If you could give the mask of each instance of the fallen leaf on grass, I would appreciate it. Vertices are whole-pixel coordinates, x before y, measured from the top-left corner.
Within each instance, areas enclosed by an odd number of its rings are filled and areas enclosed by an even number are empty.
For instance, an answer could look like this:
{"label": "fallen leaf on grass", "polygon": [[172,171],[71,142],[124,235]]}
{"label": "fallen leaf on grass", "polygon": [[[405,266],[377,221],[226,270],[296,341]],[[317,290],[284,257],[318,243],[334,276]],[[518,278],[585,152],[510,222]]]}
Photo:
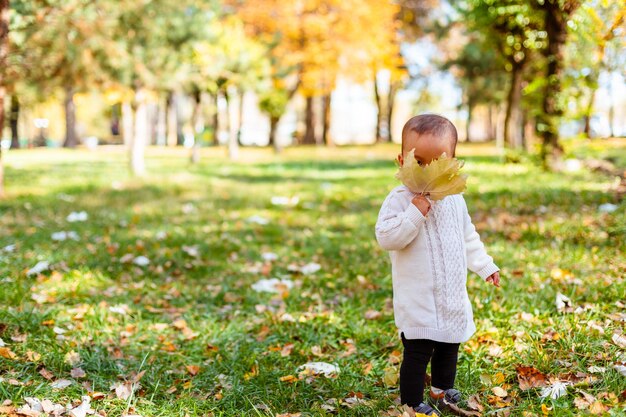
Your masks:
{"label": "fallen leaf on grass", "polygon": [[553,384],[542,389],[540,397],[543,398],[548,398],[555,399],[559,398],[567,393],[567,386],[570,384],[559,381],[553,382]]}
{"label": "fallen leaf on grass", "polygon": [[481,412],[485,409],[484,408],[481,403],[478,394],[474,394],[469,397],[467,401],[468,407],[468,408]]}
{"label": "fallen leaf on grass", "polygon": [[571,300],[566,296],[559,292],[556,296],[556,302],[555,300],[557,311],[562,311],[566,308],[571,308],[572,306]]}
{"label": "fallen leaf on grass", "polygon": [[258,292],[283,293],[290,290],[294,284],[292,280],[272,278],[270,279],[263,279],[258,281],[252,285],[252,289]]}
{"label": "fallen leaf on grass", "polygon": [[378,311],[370,309],[366,311],[364,317],[368,320],[375,320],[381,317],[382,315],[382,313]]}
{"label": "fallen leaf on grass", "polygon": [[340,373],[339,365],[322,362],[308,362],[298,367],[298,371],[307,375],[323,375],[327,377],[334,377]]}
{"label": "fallen leaf on grass", "polygon": [[50,384],[52,388],[61,389],[63,389],[73,384],[71,380],[62,379],[58,379]]}
{"label": "fallen leaf on grass", "polygon": [[54,378],[54,374],[46,369],[47,368],[42,368],[39,372],[39,374],[43,377],[48,380],[52,380]]}
{"label": "fallen leaf on grass", "polygon": [[197,375],[200,369],[200,367],[196,365],[186,365],[185,367],[188,373],[193,376]]}
{"label": "fallen leaf on grass", "polygon": [[79,211],[81,212],[72,212],[66,217],[66,221],[70,222],[83,222],[87,220],[88,216],[87,212],[83,211]]}
{"label": "fallen leaf on grass", "polygon": [[521,390],[527,390],[531,388],[541,387],[545,387],[548,383],[546,375],[541,372],[533,367],[521,366],[516,367],[519,386]]}
{"label": "fallen leaf on grass", "polygon": [[508,394],[506,390],[501,387],[497,386],[492,388],[492,392],[498,397],[503,398],[507,397]]}
{"label": "fallen leaf on grass", "polygon": [[261,254],[262,259],[267,262],[270,262],[278,260],[278,256],[276,253],[272,252],[265,252]]}
{"label": "fallen leaf on grass", "polygon": [[86,375],[85,371],[83,369],[79,368],[73,368],[70,373],[70,375],[74,378],[84,378]]}
{"label": "fallen leaf on grass", "polygon": [[81,404],[74,408],[69,411],[69,416],[74,417],[84,417],[88,414],[93,414],[94,412],[90,405],[91,399],[89,396],[83,396]]}
{"label": "fallen leaf on grass", "polygon": [[297,205],[299,201],[299,197],[297,196],[290,197],[284,196],[275,196],[271,197],[271,203],[272,205],[283,206],[293,206]]}
{"label": "fallen leaf on grass", "polygon": [[51,235],[51,239],[55,241],[64,241],[70,239],[78,241],[80,239],[79,238],[78,234],[74,231],[59,231],[61,232],[56,232]]}
{"label": "fallen leaf on grass", "polygon": [[36,265],[31,268],[26,272],[27,276],[37,275],[44,271],[48,269],[50,264],[46,261],[38,261]]}
{"label": "fallen leaf on grass", "polygon": [[477,411],[467,410],[461,408],[457,405],[453,403],[451,403],[445,402],[445,403],[453,412],[456,415],[464,416],[469,417],[479,417],[483,414]]}
{"label": "fallen leaf on grass", "polygon": [[319,271],[321,269],[321,265],[317,263],[313,262],[312,262],[305,265],[300,268],[300,272],[305,275],[309,275]]}
{"label": "fallen leaf on grass", "polygon": [[0,347],[0,356],[1,356],[7,359],[15,359],[16,357],[15,353],[10,350],[9,348],[5,347]]}
{"label": "fallen leaf on grass", "polygon": [[398,370],[394,367],[388,367],[384,369],[383,382],[387,387],[391,387],[396,386],[397,382],[398,382],[399,376]]}
{"label": "fallen leaf on grass", "polygon": [[269,222],[269,220],[263,217],[256,215],[254,215],[247,218],[247,220],[248,222],[257,224],[262,225],[267,225]]}
{"label": "fallen leaf on grass", "polygon": [[622,335],[615,333],[612,336],[611,341],[612,339],[613,343],[622,348],[626,348],[626,337]]}
{"label": "fallen leaf on grass", "polygon": [[111,385],[110,389],[114,391],[117,398],[124,400],[127,400],[131,396],[133,392],[138,386],[138,384],[134,384],[129,381],[124,382],[118,382]]}

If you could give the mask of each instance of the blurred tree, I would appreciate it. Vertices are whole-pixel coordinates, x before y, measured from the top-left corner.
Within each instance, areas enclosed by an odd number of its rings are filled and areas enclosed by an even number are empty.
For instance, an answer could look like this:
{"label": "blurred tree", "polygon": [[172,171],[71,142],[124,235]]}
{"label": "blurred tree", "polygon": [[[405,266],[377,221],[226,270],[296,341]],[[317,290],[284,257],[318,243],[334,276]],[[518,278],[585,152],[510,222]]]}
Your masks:
{"label": "blurred tree", "polygon": [[[534,10],[526,0],[469,0],[462,2],[456,3],[462,21],[466,23],[468,32],[483,34],[481,39],[485,44],[485,50],[496,50],[502,58],[500,68],[504,68],[509,75],[508,92],[506,98],[506,109],[504,125],[504,143],[513,148],[519,148],[523,147],[522,98],[522,84],[524,77],[524,72],[532,56],[533,51],[540,49],[545,45],[545,34],[541,32],[542,24],[541,15]],[[477,38],[469,36],[468,41],[473,42]]]}
{"label": "blurred tree", "polygon": [[471,128],[473,113],[476,106],[480,104],[490,105],[501,101],[503,97],[501,93],[504,89],[506,82],[504,78],[505,74],[502,70],[503,66],[502,58],[484,39],[485,35],[479,32],[475,32],[469,35],[469,40],[457,56],[443,64],[443,69],[449,69],[459,82],[463,91],[463,100],[467,109],[466,130],[466,139],[471,142]]}
{"label": "blurred tree", "polygon": [[[616,62],[612,57],[620,55],[612,51],[618,51],[623,48],[625,38],[619,35],[626,16],[626,0],[609,1],[605,0],[588,1],[573,15],[570,29],[573,38],[566,48],[566,56],[567,78],[571,79],[570,83],[570,90],[575,90],[567,95],[574,95],[586,99],[580,112],[584,121],[583,132],[587,137],[591,137],[591,126],[590,122],[593,112],[599,77],[603,71],[612,72],[617,70],[625,62]],[[584,87],[588,90],[586,94],[582,91]]]}
{"label": "blurred tree", "polygon": [[144,149],[147,143],[149,134],[147,112],[147,101],[158,101],[158,91],[168,90],[174,87],[180,79],[184,79],[189,61],[183,58],[191,56],[190,49],[193,42],[201,31],[193,30],[205,25],[209,25],[214,15],[212,3],[193,0],[156,0],[149,2],[117,2],[113,12],[117,17],[117,23],[113,34],[120,56],[111,72],[112,83],[124,92],[125,101],[122,107],[123,111],[125,141],[128,145],[131,171],[138,176],[145,172]]}
{"label": "blurred tree", "polygon": [[[4,128],[5,110],[6,82],[7,84],[6,73],[8,52],[9,20],[9,0],[0,0],[0,141],[1,142]],[[4,171],[2,155],[2,147],[0,143],[0,198],[4,196]]]}
{"label": "blurred tree", "polygon": [[568,22],[572,15],[581,4],[581,0],[544,0],[533,4],[536,9],[543,13],[543,25],[542,29],[547,35],[547,47],[542,50],[546,60],[545,84],[543,90],[542,110],[538,117],[537,130],[542,139],[541,156],[545,167],[549,167],[551,163],[550,159],[557,159],[563,154],[563,149],[559,141],[559,134],[558,129],[559,121],[563,114],[563,109],[557,100],[562,88],[561,81],[564,59],[564,51],[568,34]]}
{"label": "blurred tree", "polygon": [[14,149],[20,148],[18,125],[19,118],[20,106],[19,100],[15,91],[11,96],[10,108],[9,115],[9,122],[11,133],[11,148]]}
{"label": "blurred tree", "polygon": [[20,67],[23,71],[23,76],[29,83],[36,84],[43,93],[51,95],[59,88],[63,91],[64,99],[66,133],[63,145],[67,147],[74,147],[78,144],[74,99],[76,93],[94,85],[102,85],[106,79],[110,62],[115,51],[113,42],[107,35],[112,29],[114,22],[109,14],[105,3],[88,0],[61,1],[14,0],[14,9],[17,14],[15,45],[21,57]]}
{"label": "blurred tree", "polygon": [[[194,45],[193,58],[195,69],[205,88],[217,97],[223,96],[227,105],[227,120],[231,119],[230,105],[232,92],[236,92],[239,96],[239,122],[237,131],[231,130],[229,125],[228,140],[229,157],[236,160],[240,142],[242,119],[242,108],[245,92],[257,89],[258,85],[269,75],[269,66],[264,47],[246,35],[243,25],[236,17],[226,17],[215,23],[209,40]],[[218,133],[218,126],[214,126],[214,133]]]}
{"label": "blurred tree", "polygon": [[289,98],[285,90],[278,87],[279,88],[269,89],[263,92],[260,97],[259,104],[260,110],[267,114],[270,120],[270,128],[268,145],[273,147],[276,153],[278,153],[282,150],[276,138],[276,130],[281,116],[285,113]]}
{"label": "blurred tree", "polygon": [[[300,142],[311,144],[322,142],[330,145],[331,139],[329,134],[331,95],[339,76],[360,81],[371,79],[374,62],[382,68],[393,60],[384,56],[395,57],[399,56],[397,42],[393,42],[395,26],[394,19],[399,10],[392,2],[344,0],[324,0],[296,1],[260,0],[255,2],[231,1],[237,13],[246,24],[246,28],[268,48],[271,66],[271,87],[279,90],[275,103],[280,103],[284,97],[290,99],[298,90],[305,99],[305,130]],[[273,112],[270,116],[270,123],[278,123],[280,117],[275,111],[285,110],[285,106],[272,104],[271,95],[265,95],[264,108]],[[322,139],[318,138],[316,128],[315,99],[322,97]],[[273,135],[276,129],[269,128]]]}

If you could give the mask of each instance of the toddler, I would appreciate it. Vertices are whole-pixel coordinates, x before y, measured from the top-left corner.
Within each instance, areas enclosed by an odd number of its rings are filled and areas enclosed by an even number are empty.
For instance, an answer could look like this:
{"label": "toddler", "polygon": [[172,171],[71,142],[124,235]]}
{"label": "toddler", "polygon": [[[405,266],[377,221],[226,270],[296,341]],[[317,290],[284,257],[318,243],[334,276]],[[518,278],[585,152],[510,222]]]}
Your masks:
{"label": "toddler", "polygon": [[[422,414],[438,416],[440,411],[450,404],[457,404],[461,399],[460,391],[453,389],[460,342],[467,341],[475,331],[472,309],[466,288],[467,268],[497,287],[500,281],[499,269],[487,253],[470,218],[464,198],[461,194],[451,195],[437,201],[430,201],[427,195],[415,195],[403,184],[392,190],[382,204],[375,229],[377,239],[381,247],[390,253],[392,269],[394,317],[404,348],[403,359],[400,370],[400,401]],[[403,165],[403,155],[412,149],[419,165],[426,165],[444,153],[454,158],[457,139],[457,129],[447,118],[432,114],[414,116],[405,125],[402,132],[402,152],[398,157],[399,164]],[[430,405],[423,401],[426,367],[431,361]]]}

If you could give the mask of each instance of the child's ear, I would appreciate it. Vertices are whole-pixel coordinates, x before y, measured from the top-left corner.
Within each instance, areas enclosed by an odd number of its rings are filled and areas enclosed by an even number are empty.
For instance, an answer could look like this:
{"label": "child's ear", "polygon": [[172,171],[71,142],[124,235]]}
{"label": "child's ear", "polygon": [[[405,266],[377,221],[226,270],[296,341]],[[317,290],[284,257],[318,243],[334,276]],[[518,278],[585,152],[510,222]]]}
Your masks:
{"label": "child's ear", "polygon": [[400,166],[403,166],[403,158],[402,154],[398,154],[397,159],[398,162]]}

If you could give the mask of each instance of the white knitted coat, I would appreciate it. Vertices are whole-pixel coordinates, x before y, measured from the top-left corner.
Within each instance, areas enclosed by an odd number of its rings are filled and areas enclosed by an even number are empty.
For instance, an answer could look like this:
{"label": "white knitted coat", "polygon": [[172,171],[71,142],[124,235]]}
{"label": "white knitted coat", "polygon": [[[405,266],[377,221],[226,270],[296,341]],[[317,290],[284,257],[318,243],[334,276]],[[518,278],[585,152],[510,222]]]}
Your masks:
{"label": "white knitted coat", "polygon": [[411,201],[415,194],[402,184],[393,189],[382,204],[375,229],[378,242],[383,249],[390,251],[392,270],[394,316],[399,333],[403,333],[407,339],[427,339],[450,343],[459,343],[468,340],[475,331],[471,304],[467,293],[466,282],[468,269],[485,279],[499,269],[487,253],[471,220],[464,198],[461,194],[451,195],[433,203],[429,212],[425,218]]}

